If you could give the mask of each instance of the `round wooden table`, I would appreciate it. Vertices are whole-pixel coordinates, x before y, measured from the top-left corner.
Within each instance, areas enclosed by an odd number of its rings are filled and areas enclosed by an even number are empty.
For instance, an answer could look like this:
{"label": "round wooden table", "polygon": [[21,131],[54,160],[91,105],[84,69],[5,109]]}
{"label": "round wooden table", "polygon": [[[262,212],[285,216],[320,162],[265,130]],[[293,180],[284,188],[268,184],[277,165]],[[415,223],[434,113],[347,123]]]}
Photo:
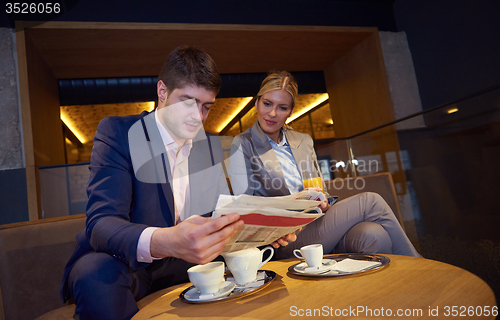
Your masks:
{"label": "round wooden table", "polygon": [[320,318],[327,317],[370,319],[388,317],[418,319],[473,318],[494,319],[497,306],[493,292],[485,282],[470,272],[451,265],[428,259],[393,255],[384,255],[391,259],[390,263],[381,269],[355,275],[324,278],[297,276],[288,272],[288,267],[298,262],[297,258],[266,263],[261,269],[275,271],[277,275],[270,285],[258,292],[238,299],[202,304],[190,304],[182,302],[179,298],[179,294],[191,285],[190,283],[174,286],[158,292],[142,302],[147,304],[132,318],[136,320],[143,319],[225,319],[229,318],[248,319]]}

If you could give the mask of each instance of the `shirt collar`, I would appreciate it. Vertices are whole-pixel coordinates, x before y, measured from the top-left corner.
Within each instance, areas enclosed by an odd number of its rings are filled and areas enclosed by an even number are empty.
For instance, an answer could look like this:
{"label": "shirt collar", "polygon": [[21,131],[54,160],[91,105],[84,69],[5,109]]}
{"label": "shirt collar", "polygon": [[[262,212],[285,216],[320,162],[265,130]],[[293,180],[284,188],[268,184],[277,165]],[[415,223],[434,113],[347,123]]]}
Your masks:
{"label": "shirt collar", "polygon": [[270,143],[275,145],[279,147],[286,146],[288,146],[288,144],[285,133],[283,129],[281,129],[282,137],[282,138],[280,142],[281,143],[277,143],[273,140],[266,134],[265,135],[268,140]]}
{"label": "shirt collar", "polygon": [[[178,149],[179,147],[177,144],[165,128],[161,123],[158,116],[157,110],[155,110],[155,120],[162,139],[163,144],[169,148]],[[192,146],[192,139],[189,139],[185,141],[184,146],[187,145],[190,147]]]}

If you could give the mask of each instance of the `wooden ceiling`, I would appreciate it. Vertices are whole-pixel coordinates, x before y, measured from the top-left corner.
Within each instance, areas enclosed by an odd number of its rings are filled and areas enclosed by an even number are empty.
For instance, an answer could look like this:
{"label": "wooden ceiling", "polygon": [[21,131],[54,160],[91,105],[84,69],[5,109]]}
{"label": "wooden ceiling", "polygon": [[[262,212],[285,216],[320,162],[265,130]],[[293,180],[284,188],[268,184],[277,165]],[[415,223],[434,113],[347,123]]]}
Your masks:
{"label": "wooden ceiling", "polygon": [[[221,74],[265,72],[274,69],[279,69],[291,71],[322,71],[353,48],[364,39],[378,30],[375,28],[300,26],[227,25],[209,24],[109,23],[69,22],[50,22],[30,27],[26,21],[24,27],[27,40],[31,42],[56,79],[70,79],[151,76],[156,76],[166,57],[175,47],[185,44],[197,45],[205,49],[215,60]],[[94,128],[106,111],[117,109],[119,115],[128,109],[121,106],[112,107],[108,106],[98,106],[62,107],[73,118],[80,119],[81,123],[77,124],[88,135],[92,137]],[[206,125],[208,130],[216,132],[223,115],[227,114],[229,109],[238,104],[238,98],[219,99]],[[243,120],[245,129],[255,121],[255,115],[251,111]],[[322,108],[321,122],[329,124],[328,108]],[[232,128],[230,135],[239,133],[239,124]],[[307,125],[309,120],[301,120],[295,125],[300,126],[302,121]],[[138,105],[129,107],[143,110],[143,106]],[[304,95],[304,103],[312,97]],[[302,107],[299,102],[295,111]]]}
{"label": "wooden ceiling", "polygon": [[215,60],[221,73],[238,73],[267,72],[272,69],[282,69],[290,71],[315,71],[324,69],[374,31],[376,28],[299,26],[282,26],[195,24],[119,23],[48,22],[26,30],[26,34],[58,79],[145,76],[153,76],[157,74],[165,58],[173,48],[183,44],[193,44],[204,48]]}

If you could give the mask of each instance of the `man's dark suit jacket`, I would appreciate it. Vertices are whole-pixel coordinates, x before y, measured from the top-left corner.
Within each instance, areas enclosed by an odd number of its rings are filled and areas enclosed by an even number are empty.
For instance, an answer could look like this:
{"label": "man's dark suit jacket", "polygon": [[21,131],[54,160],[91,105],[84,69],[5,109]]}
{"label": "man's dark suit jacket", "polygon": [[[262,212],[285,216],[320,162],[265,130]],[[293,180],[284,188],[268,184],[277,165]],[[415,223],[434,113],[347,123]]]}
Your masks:
{"label": "man's dark suit jacket", "polygon": [[[74,263],[82,256],[90,251],[104,252],[122,261],[134,270],[145,267],[149,264],[137,262],[137,246],[140,235],[144,229],[151,226],[158,227],[170,227],[174,225],[174,200],[171,187],[171,173],[165,149],[153,113],[144,112],[139,115],[104,118],[100,123],[95,135],[90,166],[90,176],[87,191],[88,196],[86,229],[77,235],[77,246],[65,269],[61,292],[63,300],[69,299],[69,292],[67,286],[67,277]],[[194,141],[188,161],[190,177],[190,215],[195,214],[201,215],[213,211],[219,194],[229,193],[222,167],[222,148],[218,137],[208,134],[209,139],[201,129]]]}

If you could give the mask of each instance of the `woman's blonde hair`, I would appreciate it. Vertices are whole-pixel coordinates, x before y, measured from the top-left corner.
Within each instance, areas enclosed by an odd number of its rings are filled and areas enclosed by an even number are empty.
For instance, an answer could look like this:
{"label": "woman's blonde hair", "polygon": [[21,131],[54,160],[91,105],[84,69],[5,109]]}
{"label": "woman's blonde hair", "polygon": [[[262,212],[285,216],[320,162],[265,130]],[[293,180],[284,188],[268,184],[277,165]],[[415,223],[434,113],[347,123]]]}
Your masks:
{"label": "woman's blonde hair", "polygon": [[295,79],[289,72],[285,71],[271,71],[268,75],[263,81],[261,85],[260,89],[257,95],[257,101],[263,95],[268,92],[275,90],[285,90],[291,95],[292,99],[292,104],[291,109],[293,110],[295,103],[296,98],[298,94],[298,87],[297,83]]}

